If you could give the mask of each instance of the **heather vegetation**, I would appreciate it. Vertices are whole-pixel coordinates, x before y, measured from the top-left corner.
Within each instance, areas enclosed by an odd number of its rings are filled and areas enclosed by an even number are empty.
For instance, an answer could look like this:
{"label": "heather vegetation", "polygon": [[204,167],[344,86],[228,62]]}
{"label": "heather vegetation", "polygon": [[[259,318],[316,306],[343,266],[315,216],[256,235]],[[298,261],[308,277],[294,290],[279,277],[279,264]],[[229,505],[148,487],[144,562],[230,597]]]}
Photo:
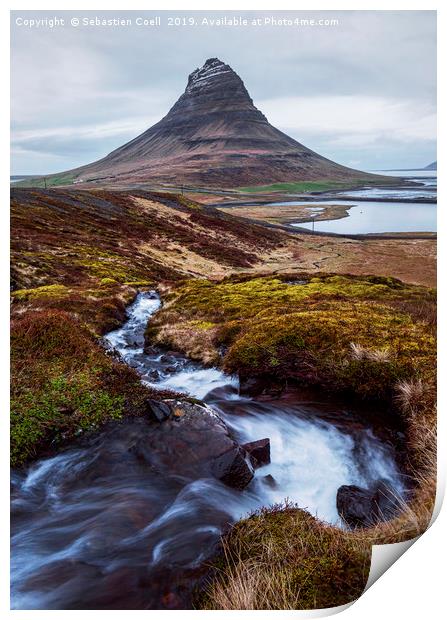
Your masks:
{"label": "heather vegetation", "polygon": [[[269,270],[265,259],[288,243],[286,235],[207,208],[180,196],[142,192],[13,189],[12,196],[12,368],[11,460],[14,467],[23,465],[113,421],[147,414],[146,399],[164,399],[168,394],[143,387],[137,374],[101,346],[100,336],[124,322],[127,307],[139,290],[157,287],[165,303],[146,330],[146,341],[184,352],[191,357],[265,385],[274,382],[277,389],[307,385],[358,402],[378,405],[404,429],[408,457],[405,466],[413,493],[397,517],[364,530],[350,531],[327,525],[291,503],[262,510],[236,524],[224,538],[220,555],[216,559],[205,591],[198,594],[196,606],[208,609],[303,609],[334,606],[352,601],[361,594],[368,576],[371,544],[405,540],[424,532],[431,518],[435,488],[435,290],[388,277],[325,273],[289,272],[275,259]],[[294,262],[299,263],[299,242],[294,240]]]}
{"label": "heather vegetation", "polygon": [[257,260],[253,245],[265,248],[281,242],[278,234],[255,226],[246,228],[243,236],[238,232],[238,219],[214,213],[204,213],[199,205],[183,197],[117,193],[52,190],[48,191],[12,189],[12,327],[11,352],[12,366],[11,462],[16,467],[110,421],[130,415],[145,415],[144,401],[148,398],[162,399],[166,394],[144,388],[135,372],[105,352],[97,339],[104,333],[117,327],[125,320],[126,308],[140,289],[184,278],[185,259],[181,257],[178,268],[165,265],[161,251],[166,251],[166,244],[174,242],[189,249],[190,256],[223,262],[234,268],[248,266]]}
{"label": "heather vegetation", "polygon": [[222,554],[214,566],[215,573],[205,598],[200,598],[197,604],[204,608],[245,609],[291,609],[340,605],[359,597],[366,583],[371,545],[406,540],[423,533],[432,515],[436,484],[435,415],[435,295],[433,289],[405,284],[393,278],[326,274],[293,276],[285,274],[265,277],[231,276],[219,282],[189,280],[176,286],[167,297],[165,306],[148,328],[147,339],[181,349],[205,362],[217,364],[243,378],[259,377],[261,386],[272,382],[285,388],[294,384],[322,388],[326,394],[333,393],[386,408],[392,424],[402,425],[406,436],[408,483],[414,491],[395,518],[366,529],[352,532],[339,530],[314,519],[307,513],[293,506],[278,507],[258,513],[238,523],[224,540]]}
{"label": "heather vegetation", "polygon": [[87,432],[96,430],[109,421],[133,415],[145,415],[145,402],[148,397],[163,398],[167,394],[144,388],[137,373],[106,353],[85,323],[64,311],[39,309],[30,311],[11,322],[11,465],[18,466]]}

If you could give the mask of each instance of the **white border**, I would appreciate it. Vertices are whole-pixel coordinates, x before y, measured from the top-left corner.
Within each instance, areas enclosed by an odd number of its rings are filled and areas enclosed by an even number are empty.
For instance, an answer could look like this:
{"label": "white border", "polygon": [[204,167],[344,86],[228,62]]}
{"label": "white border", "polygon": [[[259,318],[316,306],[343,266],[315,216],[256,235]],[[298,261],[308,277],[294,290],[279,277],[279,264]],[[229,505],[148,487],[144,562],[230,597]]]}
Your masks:
{"label": "white border", "polygon": [[[2,293],[0,343],[2,356],[1,377],[2,411],[0,417],[3,444],[1,452],[0,474],[3,485],[1,497],[4,503],[1,515],[1,559],[0,606],[5,616],[23,619],[56,617],[73,618],[121,617],[130,613],[121,610],[107,611],[9,611],[9,579],[7,559],[9,555],[9,474],[7,408],[7,395],[9,391],[8,360],[8,293],[9,287],[8,266],[9,143],[7,83],[9,71],[4,59],[9,59],[9,10],[148,10],[211,10],[301,10],[305,11],[328,10],[438,10],[438,91],[439,129],[438,168],[444,170],[444,126],[442,111],[447,109],[445,90],[445,72],[446,45],[442,32],[447,33],[445,15],[440,2],[392,1],[377,0],[373,2],[317,1],[305,3],[277,0],[273,3],[260,0],[256,2],[243,0],[222,2],[215,1],[212,6],[207,2],[191,1],[186,4],[182,2],[139,2],[130,0],[120,3],[112,0],[91,2],[80,0],[71,4],[62,0],[55,2],[10,2],[9,6],[1,9],[1,56],[5,71],[2,76],[2,148],[1,157],[3,177],[0,235],[0,246],[2,265],[0,272]],[[441,551],[441,545],[445,540],[447,513],[445,508],[429,531],[391,568],[385,578],[379,579],[355,604],[344,611],[345,620],[377,620],[377,617],[438,618],[445,609],[443,598],[445,567],[445,547]],[[441,174],[439,181],[439,236],[443,240],[447,215],[444,203],[444,180]],[[444,387],[440,381],[439,402],[439,437],[446,438],[445,411],[446,395]],[[446,316],[445,293],[441,286],[439,301],[439,330],[440,342],[446,344],[445,323],[442,318]],[[443,440],[439,446],[439,480],[441,497],[445,484],[446,456]],[[229,612],[186,611],[178,612],[164,611],[164,618],[181,613],[186,618],[199,614],[221,616]],[[439,273],[443,274],[446,248],[442,242],[439,247]],[[439,377],[447,377],[445,355],[441,354],[439,362]],[[313,617],[319,613],[278,611],[272,613]],[[273,612],[231,612],[246,615],[265,615]],[[132,614],[153,615],[160,612],[137,611]]]}

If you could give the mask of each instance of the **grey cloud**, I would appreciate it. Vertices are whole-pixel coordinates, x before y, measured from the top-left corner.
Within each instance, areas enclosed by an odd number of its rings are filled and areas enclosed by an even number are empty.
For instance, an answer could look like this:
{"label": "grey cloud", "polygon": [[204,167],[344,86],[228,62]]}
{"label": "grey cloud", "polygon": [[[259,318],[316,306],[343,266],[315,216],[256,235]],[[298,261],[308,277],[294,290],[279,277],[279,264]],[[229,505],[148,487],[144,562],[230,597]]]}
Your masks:
{"label": "grey cloud", "polygon": [[[163,26],[159,29],[131,28],[99,28],[27,29],[13,25],[16,16],[33,17],[63,16],[68,21],[73,16],[83,17],[89,12],[71,11],[14,11],[12,15],[12,128],[14,173],[50,172],[86,163],[102,156],[135,135],[129,130],[106,135],[93,131],[89,138],[89,127],[117,123],[132,125],[132,119],[148,119],[144,129],[163,116],[184,90],[188,74],[210,57],[217,56],[232,66],[243,79],[255,103],[277,98],[343,96],[359,97],[359,102],[367,96],[406,102],[414,106],[436,106],[436,14],[432,11],[349,11],[295,12],[293,16],[338,18],[339,27],[315,28],[195,28]],[[294,137],[326,155],[344,163],[357,158],[361,167],[368,168],[381,158],[398,166],[423,164],[427,155],[429,160],[435,158],[435,138],[403,145],[378,134],[374,153],[369,144],[349,150],[345,145],[337,146],[329,127],[327,132],[304,132],[303,137],[292,131]],[[291,109],[279,124],[279,128],[296,127],[289,115],[300,115],[300,110]],[[154,12],[108,12],[107,16],[151,16]],[[38,130],[40,138],[23,139],[24,133]],[[54,131],[65,128],[80,130],[62,132],[55,138]],[[105,12],[93,11],[89,15],[105,16]],[[327,119],[323,117],[320,124],[324,129]],[[203,16],[192,12],[181,12],[187,15]],[[292,14],[277,11],[276,16]],[[170,12],[162,12],[165,21]]]}

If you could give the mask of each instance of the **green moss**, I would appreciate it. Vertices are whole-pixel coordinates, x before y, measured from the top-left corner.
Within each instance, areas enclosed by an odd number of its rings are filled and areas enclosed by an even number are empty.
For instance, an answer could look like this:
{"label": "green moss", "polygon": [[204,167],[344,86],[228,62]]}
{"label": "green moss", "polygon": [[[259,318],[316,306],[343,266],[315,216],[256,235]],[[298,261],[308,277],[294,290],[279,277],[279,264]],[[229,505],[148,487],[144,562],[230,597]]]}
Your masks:
{"label": "green moss", "polygon": [[123,283],[127,286],[139,288],[137,287],[146,287],[154,285],[154,282],[150,280],[130,280],[132,281],[127,281]]}
{"label": "green moss", "polygon": [[220,609],[221,597],[218,592],[228,592],[228,609],[237,609],[238,595],[234,595],[239,578],[245,574],[250,587],[248,609],[309,609],[333,607],[351,602],[360,596],[366,584],[369,572],[371,548],[367,542],[361,543],[349,533],[326,525],[315,519],[306,511],[287,505],[260,510],[252,516],[238,522],[224,539],[224,553],[214,563],[216,575],[205,596],[198,602],[198,606],[207,609]]}
{"label": "green moss", "polygon": [[53,285],[48,285],[30,289],[20,289],[12,292],[12,298],[17,301],[33,302],[37,302],[42,299],[49,298],[54,298],[69,295],[70,289],[63,285],[59,284],[51,284]]}
{"label": "green moss", "polygon": [[210,321],[207,321],[199,320],[197,321],[191,321],[190,320],[189,325],[193,328],[201,330],[206,330],[211,329],[215,327],[215,323]]}
{"label": "green moss", "polygon": [[65,312],[51,310],[38,312],[29,311],[22,317],[12,322],[11,337],[11,461],[13,466],[19,466],[36,457],[43,451],[54,448],[83,432],[92,430],[111,420],[119,419],[124,415],[144,415],[144,400],[149,396],[157,398],[162,397],[145,388],[134,371],[107,354],[84,325]]}
{"label": "green moss", "polygon": [[[300,275],[298,284],[289,276],[248,278],[244,276],[232,276],[217,283],[203,280],[189,281],[175,289],[168,299],[167,307],[154,316],[146,336],[182,349],[182,344],[174,339],[184,337],[185,330],[193,330],[202,325],[214,329],[214,345],[217,351],[222,344],[229,348],[221,362],[225,370],[246,376],[261,375],[283,381],[293,379],[305,385],[324,385],[327,389],[350,392],[358,397],[390,400],[397,382],[415,377],[431,378],[433,374],[435,342],[431,327],[425,323],[422,316],[416,319],[411,309],[433,306],[435,298],[434,291],[424,287],[407,285],[393,278],[370,276],[357,277],[345,275],[321,274],[317,276]],[[209,340],[204,340],[204,351],[209,358]],[[174,328],[179,325],[183,326],[181,332]]]}
{"label": "green moss", "polygon": [[111,278],[102,278],[100,281],[100,286],[104,287],[113,286],[117,284],[117,282],[115,279]]}
{"label": "green moss", "polygon": [[392,278],[340,276],[306,277],[306,284],[292,285],[279,278],[265,277],[254,278],[238,282],[236,278],[228,278],[219,283],[203,280],[190,281],[175,291],[175,306],[184,308],[183,314],[197,318],[202,316],[206,319],[210,317],[216,320],[245,319],[256,316],[264,310],[268,313],[277,308],[282,312],[294,310],[298,304],[318,303],[322,298],[351,299],[367,299],[380,301],[404,299],[434,299],[434,293],[425,287],[407,286]]}
{"label": "green moss", "polygon": [[[224,368],[230,372],[238,371],[244,375],[273,375],[279,378],[293,378],[308,384],[323,384],[337,390],[353,391],[357,396],[381,399],[389,397],[397,381],[407,379],[415,375],[426,376],[432,369],[435,342],[433,336],[414,324],[409,316],[382,305],[363,302],[340,302],[326,302],[305,311],[288,313],[284,315],[263,317],[245,328],[243,332],[233,343],[224,360]],[[352,344],[359,346],[364,353],[358,360]]]}
{"label": "green moss", "polygon": [[68,377],[63,374],[57,374],[38,389],[24,391],[11,401],[11,462],[14,467],[35,456],[37,447],[48,440],[49,430],[52,443],[58,443],[79,433],[97,428],[106,421],[121,418],[124,410],[124,395],[113,395],[108,391],[101,388],[94,371],[78,372]]}

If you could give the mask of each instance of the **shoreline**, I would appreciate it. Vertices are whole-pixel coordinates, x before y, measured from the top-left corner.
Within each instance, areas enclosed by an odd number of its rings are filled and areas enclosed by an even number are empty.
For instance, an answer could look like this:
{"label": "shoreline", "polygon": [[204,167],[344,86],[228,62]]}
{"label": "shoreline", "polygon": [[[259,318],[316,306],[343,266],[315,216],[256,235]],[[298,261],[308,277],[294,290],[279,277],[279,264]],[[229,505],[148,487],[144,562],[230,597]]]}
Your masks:
{"label": "shoreline", "polygon": [[[303,227],[293,226],[287,222],[281,223],[276,223],[256,218],[250,218],[239,214],[238,217],[252,223],[270,228],[283,230],[289,233],[298,234],[302,234],[320,237],[333,237],[341,239],[350,239],[362,241],[377,239],[392,240],[437,240],[437,231],[403,232],[365,233],[340,233],[317,231],[313,231]],[[328,217],[316,218],[316,221],[333,221],[350,216],[347,212],[349,207],[341,205],[330,205],[340,210],[340,213],[345,212],[335,217]],[[310,219],[294,218],[293,221],[297,223],[307,223]]]}

